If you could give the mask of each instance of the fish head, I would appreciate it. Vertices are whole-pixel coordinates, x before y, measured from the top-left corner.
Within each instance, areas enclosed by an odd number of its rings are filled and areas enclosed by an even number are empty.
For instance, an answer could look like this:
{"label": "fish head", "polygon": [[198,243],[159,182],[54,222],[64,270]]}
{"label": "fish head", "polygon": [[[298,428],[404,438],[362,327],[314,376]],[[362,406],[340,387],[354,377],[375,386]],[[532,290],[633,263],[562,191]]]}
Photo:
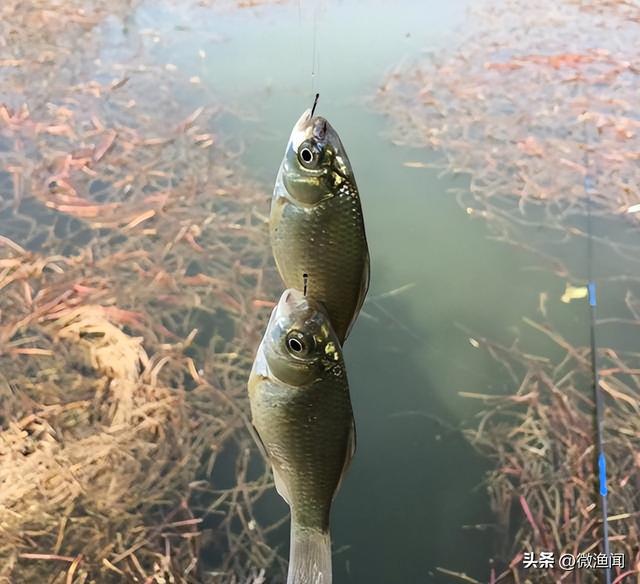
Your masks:
{"label": "fish head", "polygon": [[324,117],[311,115],[311,110],[306,110],[296,123],[290,137],[282,167],[282,180],[289,194],[296,202],[306,205],[313,205],[334,195],[345,181],[353,182],[353,172],[344,147],[336,131]]}
{"label": "fish head", "polygon": [[299,387],[308,384],[329,374],[336,376],[344,375],[344,367],[341,347],[337,336],[322,305],[305,296],[302,292],[292,289],[285,290],[272,314],[263,342],[263,353],[271,376],[286,384]]}

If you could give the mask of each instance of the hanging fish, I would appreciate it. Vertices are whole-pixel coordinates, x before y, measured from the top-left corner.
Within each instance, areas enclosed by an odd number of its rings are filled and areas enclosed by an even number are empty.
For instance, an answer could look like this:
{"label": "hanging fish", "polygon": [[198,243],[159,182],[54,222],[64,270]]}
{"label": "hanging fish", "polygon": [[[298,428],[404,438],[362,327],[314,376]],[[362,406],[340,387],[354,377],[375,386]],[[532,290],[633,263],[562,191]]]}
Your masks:
{"label": "hanging fish", "polygon": [[332,579],[329,518],[332,501],[355,450],[355,431],[346,373],[339,340],[321,304],[294,290],[285,290],[273,312],[263,339],[258,349],[248,385],[252,419],[257,442],[272,467],[276,489],[291,508],[291,537],[289,570],[287,584],[330,584]]}
{"label": "hanging fish", "polygon": [[352,169],[344,148],[336,131],[323,117],[313,115],[313,110],[306,110],[294,127],[277,177],[271,205],[270,228],[271,242],[276,265],[286,287],[300,289],[306,284],[308,297],[321,301],[325,306],[341,345],[347,337],[364,301],[369,285],[369,255],[360,200]]}

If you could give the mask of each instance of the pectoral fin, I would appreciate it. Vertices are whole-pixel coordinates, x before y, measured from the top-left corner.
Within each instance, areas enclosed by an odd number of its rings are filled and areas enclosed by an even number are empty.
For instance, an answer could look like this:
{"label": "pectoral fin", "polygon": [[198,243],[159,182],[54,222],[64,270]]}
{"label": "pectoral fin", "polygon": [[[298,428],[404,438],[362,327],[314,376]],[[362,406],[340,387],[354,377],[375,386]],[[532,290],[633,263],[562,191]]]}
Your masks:
{"label": "pectoral fin", "polygon": [[271,462],[264,444],[257,430],[252,423],[250,427],[250,432],[254,438],[255,441],[266,462],[271,466],[274,478],[275,487],[280,496],[290,505],[290,499],[286,484],[279,473],[276,467]]}
{"label": "pectoral fin", "polygon": [[370,258],[367,250],[366,262],[365,260],[361,282],[361,286],[355,312],[353,317],[347,329],[344,341],[348,337],[355,323],[366,298],[370,282]]}
{"label": "pectoral fin", "polygon": [[286,501],[289,506],[291,506],[289,493],[285,482],[276,467],[272,466],[273,475],[274,477],[275,487],[280,496]]}
{"label": "pectoral fin", "polygon": [[351,426],[348,439],[347,450],[344,463],[338,484],[334,493],[334,497],[338,491],[347,472],[351,464],[356,448],[356,441],[357,443],[355,423],[353,417],[351,421]]}
{"label": "pectoral fin", "polygon": [[256,444],[264,459],[268,462],[269,458],[266,449],[262,440],[254,424],[249,424],[249,431],[253,438]]}

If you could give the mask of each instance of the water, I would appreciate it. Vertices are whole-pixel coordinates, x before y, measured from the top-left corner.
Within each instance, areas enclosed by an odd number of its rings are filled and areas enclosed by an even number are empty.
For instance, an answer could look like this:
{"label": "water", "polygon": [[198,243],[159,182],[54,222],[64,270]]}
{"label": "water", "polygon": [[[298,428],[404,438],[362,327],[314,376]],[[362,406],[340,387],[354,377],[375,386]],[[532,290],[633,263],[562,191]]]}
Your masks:
{"label": "water", "polygon": [[[251,120],[229,119],[226,131],[244,145],[242,163],[270,189],[292,125],[302,110],[311,105],[315,91],[320,93],[318,109],[338,130],[348,151],[361,192],[372,261],[370,298],[346,348],[358,437],[358,452],[333,509],[334,567],[336,582],[403,582],[448,581],[435,571],[438,566],[486,578],[489,559],[494,551],[493,531],[464,528],[494,522],[481,482],[486,465],[454,429],[475,410],[477,404],[459,397],[458,391],[498,392],[506,384],[494,362],[474,349],[458,323],[492,338],[513,339],[523,314],[530,313],[543,289],[562,290],[562,284],[538,273],[522,271],[532,260],[508,247],[488,240],[485,225],[470,218],[446,190],[467,185],[466,177],[439,179],[435,171],[403,167],[403,162],[429,159],[423,152],[393,146],[385,133],[387,120],[372,111],[367,98],[374,94],[384,75],[403,60],[456,40],[456,28],[461,26],[468,2],[404,2],[401,10],[382,2],[292,3],[260,9],[256,13],[236,12],[215,16],[163,12],[153,6],[142,10],[137,19],[167,33],[179,23],[190,30],[172,33],[169,45],[158,47],[158,57],[200,76],[204,85],[212,88],[228,106]],[[406,285],[411,287],[396,296],[376,300],[377,296]],[[273,500],[278,513],[284,511],[284,503]],[[197,59],[198,49],[206,51],[206,59]],[[289,532],[280,531],[285,544]]]}
{"label": "water", "polygon": [[[245,10],[218,11],[144,3],[124,23],[115,19],[106,26],[115,48],[102,54],[105,60],[123,56],[117,49],[136,30],[150,29],[143,42],[155,61],[172,65],[201,81],[180,98],[198,107],[212,95],[230,112],[222,118],[225,141],[237,147],[247,172],[270,191],[293,122],[320,91],[319,110],[339,132],[349,154],[361,192],[372,261],[372,282],[364,312],[351,335],[346,351],[358,437],[357,454],[333,508],[335,582],[371,583],[451,581],[436,570],[437,566],[466,573],[484,582],[499,540],[482,482],[488,464],[465,442],[457,428],[472,417],[478,403],[458,396],[458,391],[496,393],[512,391],[505,374],[489,356],[473,347],[469,337],[476,334],[508,343],[529,333],[521,317],[536,316],[540,293],[550,294],[549,308],[579,342],[586,342],[588,331],[584,305],[559,303],[565,282],[547,272],[527,269],[537,263],[533,255],[489,239],[486,224],[467,215],[447,190],[467,187],[467,177],[439,177],[434,170],[402,166],[405,161],[432,161],[433,154],[393,145],[388,137],[388,121],[372,110],[369,99],[392,67],[427,50],[456,43],[470,1],[403,1],[400,7],[384,2],[299,1]],[[274,496],[272,517],[282,515],[286,505]],[[287,549],[288,530],[276,533],[283,550]],[[584,249],[568,251],[575,263],[583,260]],[[405,287],[395,295],[384,294]]]}

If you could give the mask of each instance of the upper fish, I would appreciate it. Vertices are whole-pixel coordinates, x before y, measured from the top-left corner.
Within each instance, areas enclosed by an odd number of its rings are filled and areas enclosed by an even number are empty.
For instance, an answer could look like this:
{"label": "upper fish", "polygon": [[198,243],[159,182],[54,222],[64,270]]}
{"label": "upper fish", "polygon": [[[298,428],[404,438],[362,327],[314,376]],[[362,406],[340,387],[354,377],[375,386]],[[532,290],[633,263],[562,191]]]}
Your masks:
{"label": "upper fish", "polygon": [[341,344],[347,337],[363,304],[369,285],[369,254],[360,199],[351,164],[338,134],[325,118],[312,115],[308,109],[301,116],[292,130],[277,177],[272,200],[270,219],[270,234],[273,253],[277,268],[287,288],[306,289],[307,296],[323,303]]}

